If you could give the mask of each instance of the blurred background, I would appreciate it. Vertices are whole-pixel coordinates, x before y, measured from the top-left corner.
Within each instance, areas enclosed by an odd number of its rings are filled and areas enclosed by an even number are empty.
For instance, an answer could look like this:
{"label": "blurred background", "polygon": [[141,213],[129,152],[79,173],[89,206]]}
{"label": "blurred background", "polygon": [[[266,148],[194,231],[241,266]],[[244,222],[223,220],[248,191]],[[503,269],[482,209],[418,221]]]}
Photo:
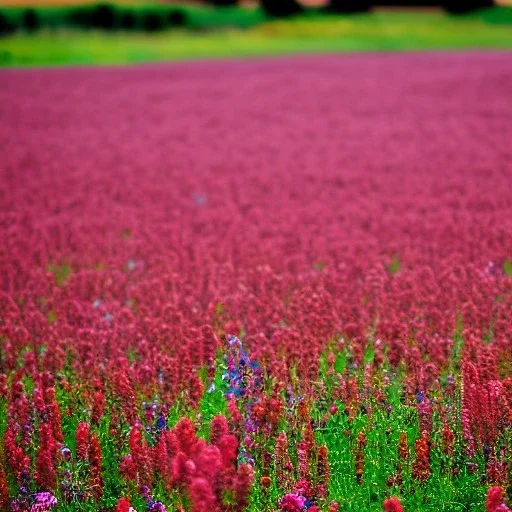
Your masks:
{"label": "blurred background", "polygon": [[115,64],[200,58],[241,57],[298,53],[358,51],[432,50],[441,49],[509,49],[512,45],[512,0],[202,0],[110,0],[93,3],[88,0],[0,0],[0,66],[22,66],[92,64]]}

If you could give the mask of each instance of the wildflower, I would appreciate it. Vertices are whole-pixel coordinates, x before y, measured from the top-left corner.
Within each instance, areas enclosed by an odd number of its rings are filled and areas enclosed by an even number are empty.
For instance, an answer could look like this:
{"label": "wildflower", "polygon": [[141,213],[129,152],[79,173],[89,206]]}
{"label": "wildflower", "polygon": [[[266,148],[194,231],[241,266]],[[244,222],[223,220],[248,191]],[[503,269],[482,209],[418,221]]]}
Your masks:
{"label": "wildflower", "polygon": [[271,478],[268,476],[262,476],[260,479],[260,485],[265,488],[269,488],[271,486],[272,482]]}
{"label": "wildflower", "polygon": [[430,441],[427,432],[423,431],[421,437],[416,442],[416,458],[412,467],[412,474],[414,478],[422,482],[426,481],[430,476]]}
{"label": "wildflower", "polygon": [[81,460],[86,460],[89,447],[89,435],[90,431],[89,426],[86,422],[80,422],[77,427],[75,436],[76,440],[76,447],[77,457]]}
{"label": "wildflower", "polygon": [[159,431],[165,430],[167,426],[167,422],[164,416],[162,415],[161,415],[157,418],[156,425],[155,424],[156,428]]}
{"label": "wildflower", "polygon": [[417,403],[417,407],[419,424],[419,428],[420,432],[425,431],[429,433],[432,431],[432,407],[431,403],[428,399],[424,397],[421,402]]}
{"label": "wildflower", "polygon": [[119,472],[125,479],[130,480],[135,480],[137,475],[137,467],[135,463],[131,454],[126,454],[121,460],[119,464]]}
{"label": "wildflower", "polygon": [[166,508],[162,502],[158,501],[152,501],[148,503],[148,507],[147,512],[166,512]]}
{"label": "wildflower", "polygon": [[235,498],[237,505],[237,510],[243,510],[248,504],[249,497],[251,489],[254,479],[254,471],[253,467],[249,464],[241,464],[238,468],[234,487],[235,491]]}
{"label": "wildflower", "polygon": [[93,398],[93,405],[92,410],[91,421],[95,426],[99,423],[104,414],[106,404],[105,399],[103,392],[100,390],[94,393]]}
{"label": "wildflower", "polygon": [[449,457],[453,457],[454,453],[454,446],[455,436],[449,425],[447,421],[444,421],[443,426],[443,442],[442,444],[443,448],[443,452]]}
{"label": "wildflower", "polygon": [[201,194],[198,194],[194,195],[194,200],[197,204],[202,205],[206,204],[207,200],[206,196],[205,196]]}
{"label": "wildflower", "polygon": [[288,441],[286,434],[284,431],[278,435],[275,452],[276,468],[276,475],[277,481],[282,489],[287,490],[291,490],[291,485],[294,471],[294,467],[290,459]]}
{"label": "wildflower", "polygon": [[229,347],[234,347],[241,348],[242,344],[238,337],[234,336],[236,335],[229,334],[225,336],[228,343]]}
{"label": "wildflower", "polygon": [[47,416],[52,428],[52,432],[54,440],[59,443],[63,442],[63,435],[61,425],[62,425],[61,416],[58,405],[56,400],[56,396],[55,389],[52,385],[44,390],[44,400],[45,398]]}
{"label": "wildflower", "polygon": [[302,440],[297,445],[298,470],[299,478],[309,478],[310,474],[309,462],[310,454],[310,447],[308,441]]}
{"label": "wildflower", "polygon": [[31,500],[30,512],[44,512],[49,510],[57,505],[57,499],[54,495],[49,492],[41,492],[31,495]]}
{"label": "wildflower", "polygon": [[40,428],[40,445],[36,461],[35,479],[38,486],[45,489],[54,490],[56,486],[57,477],[56,473],[55,462],[56,445],[53,436],[51,425],[43,423]]}
{"label": "wildflower", "polygon": [[358,484],[362,483],[364,472],[364,449],[367,443],[364,432],[360,432],[358,436],[356,441],[355,454],[355,471],[356,477]]}
{"label": "wildflower", "polygon": [[502,484],[506,484],[507,480],[507,463],[492,456],[488,462],[486,471],[487,477],[487,481],[491,484],[497,485]]}
{"label": "wildflower", "polygon": [[202,477],[197,477],[192,480],[188,488],[190,497],[192,504],[192,512],[210,512],[217,509],[217,498],[210,482],[206,479]]}
{"label": "wildflower", "polygon": [[140,428],[137,426],[133,426],[130,432],[129,443],[131,456],[137,472],[137,476],[141,485],[146,484],[151,480],[153,468],[152,467],[150,454],[146,440],[142,435]]}
{"label": "wildflower", "polygon": [[306,498],[293,493],[289,493],[284,496],[280,498],[278,503],[279,505],[279,509],[283,512],[302,512],[305,506],[306,502]]}
{"label": "wildflower", "polygon": [[222,457],[223,463],[225,467],[230,467],[236,463],[238,448],[238,441],[237,437],[231,434],[227,434],[222,436],[217,445],[220,451]]}
{"label": "wildflower", "polygon": [[90,440],[88,458],[90,470],[89,483],[92,493],[96,500],[99,500],[102,494],[103,487],[102,470],[101,466],[102,464],[102,451],[98,436],[93,434]]}
{"label": "wildflower", "polygon": [[228,394],[227,399],[228,399],[228,403],[227,407],[229,415],[230,421],[235,424],[243,421],[243,417],[239,409],[235,398],[233,394]]}
{"label": "wildflower", "polygon": [[5,471],[0,465],[0,509],[8,508],[7,507],[9,496],[9,492],[7,480],[7,476]]}
{"label": "wildflower", "polygon": [[387,499],[383,501],[383,507],[385,512],[404,512],[400,499],[396,497],[392,497]]}
{"label": "wildflower", "polygon": [[511,512],[510,508],[503,503],[503,489],[499,486],[494,486],[489,488],[487,496],[486,505],[486,512]]}
{"label": "wildflower", "polygon": [[313,487],[311,483],[308,479],[304,478],[299,478],[295,486],[295,493],[308,499],[313,499],[315,494]]}
{"label": "wildflower", "polygon": [[123,497],[118,500],[118,502],[116,506],[115,512],[129,512],[131,508],[130,503],[130,502],[127,498]]}
{"label": "wildflower", "polygon": [[6,458],[6,460],[10,467],[18,483],[21,484],[23,480],[23,476],[29,473],[30,463],[30,458],[26,455],[24,451],[16,442],[16,435],[12,427],[9,427],[6,432],[4,438],[4,447]]}
{"label": "wildflower", "polygon": [[324,498],[327,496],[329,478],[329,474],[328,451],[327,446],[323,445],[324,446],[320,446],[317,452],[317,484],[316,493],[319,497]]}
{"label": "wildflower", "polygon": [[65,462],[69,462],[71,460],[72,454],[70,449],[65,446],[63,446],[59,448],[60,453],[62,458]]}

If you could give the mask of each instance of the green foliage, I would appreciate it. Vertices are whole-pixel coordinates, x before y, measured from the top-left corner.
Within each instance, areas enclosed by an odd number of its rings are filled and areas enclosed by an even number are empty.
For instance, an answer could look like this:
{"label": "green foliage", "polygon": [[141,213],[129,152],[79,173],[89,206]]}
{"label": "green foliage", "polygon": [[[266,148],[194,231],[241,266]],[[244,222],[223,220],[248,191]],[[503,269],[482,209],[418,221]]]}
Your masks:
{"label": "green foliage", "polygon": [[388,273],[392,275],[396,274],[400,269],[401,267],[401,262],[399,258],[395,255],[394,255],[390,264],[388,267]]}
{"label": "green foliage", "polygon": [[[447,49],[503,49],[512,48],[509,26],[505,23],[492,23],[486,20],[486,11],[455,17],[438,13],[416,12],[375,12],[345,16],[323,15],[313,9],[293,18],[267,20],[262,10],[237,7],[216,8],[201,6],[178,6],[156,5],[152,8],[167,11],[170,27],[180,26],[173,30],[158,31],[144,34],[140,14],[144,7],[118,6],[117,31],[86,30],[75,24],[73,30],[62,30],[62,20],[69,14],[70,8],[56,7],[37,8],[43,30],[30,33],[22,30],[20,20],[24,9],[0,8],[0,32],[2,32],[2,12],[7,21],[10,37],[0,38],[0,66],[84,65],[99,64],[104,65],[200,58],[245,57],[268,55],[322,52],[422,50]],[[512,10],[504,7],[496,9],[504,13]],[[495,15],[506,20],[506,15]]]}
{"label": "green foliage", "polygon": [[[349,348],[340,348],[334,341],[320,357],[319,394],[307,412],[313,421],[315,439],[318,446],[326,444],[329,454],[330,478],[328,504],[330,500],[339,501],[341,510],[355,512],[360,510],[381,511],[383,500],[391,495],[400,496],[406,511],[439,512],[480,512],[485,501],[486,485],[480,480],[481,472],[470,472],[466,464],[460,419],[460,388],[452,395],[444,394],[442,389],[432,392],[432,400],[436,405],[432,419],[430,477],[422,486],[413,478],[414,446],[420,435],[416,400],[405,392],[407,376],[406,367],[392,368],[386,359],[377,366],[374,359],[375,345],[370,339],[363,356],[365,364],[359,366],[347,365],[350,355]],[[98,424],[91,426],[91,432],[99,436],[102,452],[102,472],[104,491],[100,503],[84,502],[65,503],[59,490],[56,494],[62,504],[59,509],[68,512],[95,510],[112,510],[120,496],[129,496],[133,506],[142,510],[145,504],[135,485],[125,481],[119,473],[119,461],[128,451],[129,425],[115,416],[119,412],[113,400],[107,396],[107,411]],[[222,378],[226,366],[220,351],[217,355],[213,382],[207,368],[200,369],[198,373],[206,389],[197,409],[191,408],[187,400],[177,400],[169,407],[168,426],[173,427],[182,416],[194,419],[199,435],[208,440],[210,422],[216,415],[227,415],[226,383]],[[90,422],[90,409],[84,396],[89,391],[74,383],[73,366],[69,362],[58,376],[64,377],[68,385],[62,386],[57,378],[56,397],[60,411],[65,445],[76,455],[75,434],[79,422]],[[260,454],[254,452],[256,477],[248,512],[269,512],[276,509],[278,499],[284,494],[276,479],[275,460],[262,474]],[[278,431],[284,430],[288,436],[292,461],[297,464],[296,443],[302,439],[302,423],[296,406],[288,405],[284,411]],[[455,434],[456,454],[450,458],[444,454],[442,435],[443,421],[447,411],[450,416],[459,419],[451,425]],[[158,481],[152,489],[153,497],[162,500],[170,508],[180,506],[183,502],[177,491],[168,491]],[[359,398],[357,404],[344,402],[338,394],[340,379],[357,381]],[[355,475],[355,455],[358,437],[363,432],[367,444],[363,447],[364,469],[362,481],[358,482]],[[263,430],[256,434],[259,448],[273,454],[276,435],[267,436]],[[397,448],[401,432],[406,433],[411,458],[405,460],[399,457]],[[73,460],[70,464],[77,479],[86,478],[88,469],[81,461]],[[28,374],[22,379],[28,397],[32,395],[35,384]],[[470,460],[483,470],[486,466],[482,455],[478,454]],[[8,400],[0,398],[0,417],[6,418]],[[453,358],[458,358],[463,339],[454,341]],[[374,367],[374,379],[370,384],[364,377],[368,367]],[[270,488],[263,488],[258,482],[262,476],[271,477]],[[504,445],[510,442],[510,430],[504,430],[501,441]],[[402,477],[401,484],[389,480],[400,470]],[[262,387],[267,398],[272,395],[273,385]],[[460,377],[459,364],[453,364],[449,369]],[[0,438],[5,434],[6,421],[0,421]],[[371,389],[382,389],[384,398],[378,398]],[[10,481],[11,495],[16,493],[17,486]],[[455,337],[459,337],[462,327],[459,321]],[[36,444],[30,447],[30,455],[35,456]],[[233,496],[225,495],[226,503],[232,501]],[[140,404],[146,397],[138,396],[137,400]],[[336,405],[334,412],[329,413],[331,405]],[[456,476],[450,468],[458,468]]]}
{"label": "green foliage", "polygon": [[64,286],[72,271],[71,267],[65,263],[60,264],[49,264],[48,269],[55,277],[56,284],[60,287]]}
{"label": "green foliage", "polygon": [[202,427],[198,433],[203,437],[208,439],[209,431],[209,425],[212,419],[218,415],[226,415],[227,407],[227,402],[225,394],[227,389],[227,384],[222,378],[225,368],[222,360],[222,356],[219,352],[216,359],[216,370],[213,382],[208,382],[207,377],[207,372],[204,372],[204,382],[206,389],[200,402],[199,407],[202,423]]}
{"label": "green foliage", "polygon": [[451,372],[455,371],[460,365],[460,360],[463,352],[464,346],[463,330],[462,319],[460,315],[458,315],[457,322],[456,331],[453,336],[453,341],[452,356],[450,360]]}
{"label": "green foliage", "polygon": [[28,9],[17,7],[0,8],[0,35],[7,35],[21,29],[30,32],[45,28],[55,29],[62,28],[69,28],[92,29],[106,31],[141,31],[152,32],[179,27],[195,30],[215,29],[222,27],[232,27],[247,28],[264,19],[261,11],[244,9],[232,5],[218,10],[212,7],[203,6],[148,4],[135,5],[111,3],[105,3],[51,7],[37,7]]}

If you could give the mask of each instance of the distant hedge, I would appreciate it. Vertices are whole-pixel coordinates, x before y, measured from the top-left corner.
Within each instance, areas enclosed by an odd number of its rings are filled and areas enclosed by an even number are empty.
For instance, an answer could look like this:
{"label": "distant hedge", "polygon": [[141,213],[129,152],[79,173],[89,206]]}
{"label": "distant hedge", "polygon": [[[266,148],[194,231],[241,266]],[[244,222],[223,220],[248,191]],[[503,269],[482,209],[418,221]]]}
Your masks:
{"label": "distant hedge", "polygon": [[106,30],[141,30],[151,32],[162,30],[172,27],[186,26],[188,22],[186,13],[178,7],[170,8],[153,8],[149,7],[139,8],[105,3],[96,5],[77,7],[69,10],[62,23],[65,26],[76,26],[76,27]]}
{"label": "distant hedge", "polygon": [[189,27],[189,20],[187,14],[182,8],[162,6],[150,7],[135,7],[105,3],[100,4],[57,8],[8,8],[0,9],[0,35],[7,35],[20,30],[31,32],[43,28],[77,27],[85,29],[116,30],[133,30],[153,32],[174,27]]}
{"label": "distant hedge", "polygon": [[[204,30],[231,27],[245,28],[253,26],[264,21],[267,17],[279,17],[308,12],[346,14],[371,10],[373,6],[387,4],[386,0],[331,0],[325,9],[305,9],[295,0],[261,0],[261,9],[248,9],[232,5],[236,0],[210,0],[216,6],[162,5],[133,6],[108,3],[60,7],[42,7],[32,8],[10,7],[0,8],[0,36],[10,35],[18,31],[33,32],[42,29],[75,28],[111,31],[117,30],[154,32],[176,27],[181,27],[193,30]],[[498,7],[477,10],[479,7],[492,4],[492,0],[441,0],[442,4],[448,12],[475,16],[489,23],[503,23],[512,24],[512,7]],[[407,0],[389,0],[392,2],[405,4]],[[417,0],[416,4],[429,2],[431,0]],[[472,8],[474,12],[467,14]],[[464,8],[462,13],[461,4]]]}
{"label": "distant hedge", "polygon": [[325,9],[327,12],[343,14],[365,12],[376,7],[439,7],[452,14],[465,14],[478,9],[493,7],[495,4],[494,0],[330,0]]}

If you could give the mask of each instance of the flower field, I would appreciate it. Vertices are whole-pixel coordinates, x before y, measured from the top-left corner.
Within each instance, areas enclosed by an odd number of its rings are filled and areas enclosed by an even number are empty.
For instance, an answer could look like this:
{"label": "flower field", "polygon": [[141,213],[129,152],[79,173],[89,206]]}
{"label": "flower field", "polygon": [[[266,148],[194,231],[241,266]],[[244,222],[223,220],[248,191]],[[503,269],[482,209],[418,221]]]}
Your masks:
{"label": "flower field", "polygon": [[369,512],[507,512],[512,492],[512,54],[496,52],[305,57],[110,68],[0,71],[0,511],[216,512]]}

